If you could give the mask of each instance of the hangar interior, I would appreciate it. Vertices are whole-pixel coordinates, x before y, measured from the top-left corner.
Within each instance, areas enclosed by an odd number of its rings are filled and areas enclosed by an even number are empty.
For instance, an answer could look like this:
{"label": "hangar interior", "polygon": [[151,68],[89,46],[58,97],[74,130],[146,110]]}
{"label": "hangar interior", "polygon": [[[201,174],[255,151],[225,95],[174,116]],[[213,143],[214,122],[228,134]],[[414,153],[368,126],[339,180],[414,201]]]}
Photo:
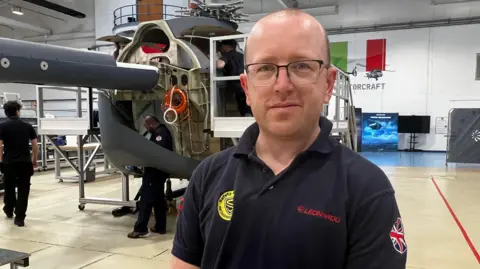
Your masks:
{"label": "hangar interior", "polygon": [[[407,269],[472,269],[480,266],[480,97],[480,1],[474,0],[207,0],[51,0],[47,1],[0,0],[0,103],[16,100],[22,103],[21,118],[34,126],[39,136],[38,168],[33,177],[25,227],[16,227],[10,218],[0,218],[0,258],[12,251],[22,254],[0,268],[42,268],[88,269],[114,267],[169,268],[177,214],[191,173],[204,158],[227,147],[234,146],[246,128],[256,120],[252,116],[240,117],[232,94],[221,100],[218,89],[226,82],[239,77],[223,77],[215,73],[215,55],[220,41],[237,40],[237,51],[243,52],[245,41],[254,24],[269,13],[287,8],[299,8],[315,17],[328,31],[332,63],[338,71],[332,99],[323,114],[334,123],[333,136],[383,169],[394,187],[406,231],[404,237],[408,245]],[[136,222],[136,197],[142,183],[141,176],[133,167],[148,167],[164,170],[172,175],[165,188],[169,209],[167,233],[134,240],[126,237]],[[145,136],[144,117],[152,113],[164,121],[175,137],[173,152],[152,146]],[[207,16],[217,11],[237,8],[238,17],[234,24]],[[39,66],[45,73],[39,73],[26,59],[35,57],[36,53],[46,59]],[[75,63],[79,58],[81,63],[61,68],[61,61]],[[0,122],[8,120],[2,108]],[[2,176],[0,192],[4,189]]]}

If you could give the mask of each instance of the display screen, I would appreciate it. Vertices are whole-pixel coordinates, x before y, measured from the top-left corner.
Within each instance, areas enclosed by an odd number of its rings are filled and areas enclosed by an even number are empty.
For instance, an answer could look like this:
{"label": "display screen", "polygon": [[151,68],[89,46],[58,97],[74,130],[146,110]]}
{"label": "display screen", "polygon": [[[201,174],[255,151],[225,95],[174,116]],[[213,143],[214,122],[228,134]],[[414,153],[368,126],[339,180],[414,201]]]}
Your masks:
{"label": "display screen", "polygon": [[400,115],[399,117],[398,124],[398,132],[401,133],[430,133],[430,116],[404,116]]}
{"label": "display screen", "polygon": [[362,128],[362,152],[385,152],[398,151],[398,113],[363,113],[362,120],[363,121]]}

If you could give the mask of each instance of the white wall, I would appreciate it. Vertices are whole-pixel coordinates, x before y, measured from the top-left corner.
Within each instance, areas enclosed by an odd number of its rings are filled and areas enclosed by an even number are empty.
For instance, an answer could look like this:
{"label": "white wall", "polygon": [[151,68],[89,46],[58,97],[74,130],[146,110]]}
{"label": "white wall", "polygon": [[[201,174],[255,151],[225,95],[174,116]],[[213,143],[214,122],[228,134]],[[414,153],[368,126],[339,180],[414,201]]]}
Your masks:
{"label": "white wall", "polygon": [[[98,38],[112,34],[112,30],[114,26],[114,13],[113,15],[114,10],[120,7],[129,5],[133,5],[137,4],[137,0],[95,0],[95,34],[96,38]],[[133,11],[127,8],[126,7],[125,11],[130,13]],[[133,12],[136,12],[136,9],[134,8]]]}
{"label": "white wall", "polygon": [[[379,84],[385,87],[373,90],[354,90],[354,104],[365,112],[397,112],[403,115],[431,115],[431,133],[427,135],[420,135],[416,148],[426,150],[446,150],[446,139],[444,134],[435,134],[435,117],[448,117],[448,111],[454,107],[478,107],[480,103],[464,103],[458,102],[454,103],[450,100],[468,99],[466,100],[480,99],[480,81],[475,81],[475,68],[476,54],[480,52],[480,35],[480,25],[462,26],[381,32],[331,36],[331,41],[349,41],[348,49],[349,59],[365,57],[366,51],[366,40],[372,39],[383,38],[387,39],[386,56],[387,70],[392,70],[396,72],[384,72],[383,77],[377,81],[365,78],[365,69],[360,68],[357,77],[352,77],[352,84]],[[408,148],[408,137],[401,135],[399,145],[400,149]],[[355,63],[350,63],[347,70],[353,70]]]}
{"label": "white wall", "polygon": [[181,15],[181,13],[175,12],[180,10],[182,9],[177,7],[187,7],[188,3],[188,0],[163,0],[163,4],[166,5],[172,5],[170,6],[165,6],[165,11],[166,19],[176,18],[173,16],[177,15]]}
{"label": "white wall", "polygon": [[[81,1],[71,1],[64,4],[69,7],[85,14],[86,18],[81,19],[72,17],[61,13],[52,11],[27,2],[12,1],[12,4],[18,4],[20,7],[24,7],[23,11],[25,15],[19,16],[11,13],[11,5],[5,5],[0,8],[0,16],[26,24],[49,30],[52,33],[46,34],[24,29],[20,27],[14,27],[15,33],[15,38],[20,39],[24,39],[29,41],[50,43],[50,40],[61,41],[71,39],[73,44],[79,37],[71,37],[65,34],[78,33],[84,33],[82,39],[89,39],[91,44],[94,40],[94,30],[95,26],[94,9],[94,0],[83,0]],[[11,37],[11,30],[4,29],[0,32],[4,37],[3,32],[7,33],[7,37]],[[85,33],[90,33],[90,35],[85,35]]]}

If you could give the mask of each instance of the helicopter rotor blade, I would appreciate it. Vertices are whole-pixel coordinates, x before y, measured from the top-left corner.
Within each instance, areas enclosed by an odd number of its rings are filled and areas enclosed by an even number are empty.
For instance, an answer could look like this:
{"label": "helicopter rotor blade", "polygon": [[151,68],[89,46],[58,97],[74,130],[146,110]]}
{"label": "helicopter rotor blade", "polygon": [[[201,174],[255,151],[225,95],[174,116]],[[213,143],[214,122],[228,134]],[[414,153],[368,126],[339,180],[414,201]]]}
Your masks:
{"label": "helicopter rotor blade", "polygon": [[117,90],[150,90],[156,87],[159,77],[158,68],[151,66],[116,62],[112,55],[95,51],[89,51],[12,39],[0,38],[0,47],[2,51],[0,83],[15,83],[75,87],[86,87]]}

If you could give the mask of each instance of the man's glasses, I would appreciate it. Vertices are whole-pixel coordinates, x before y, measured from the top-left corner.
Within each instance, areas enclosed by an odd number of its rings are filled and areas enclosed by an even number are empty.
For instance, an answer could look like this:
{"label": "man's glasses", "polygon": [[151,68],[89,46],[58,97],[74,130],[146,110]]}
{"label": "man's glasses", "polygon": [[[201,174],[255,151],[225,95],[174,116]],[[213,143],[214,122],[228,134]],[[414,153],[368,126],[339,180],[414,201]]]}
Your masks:
{"label": "man's glasses", "polygon": [[285,67],[288,75],[292,83],[297,85],[306,84],[310,84],[316,82],[320,74],[324,62],[321,60],[306,60],[302,61],[298,61],[290,63],[286,65],[278,65],[270,63],[259,63],[249,64],[245,66],[246,71],[249,78],[255,86],[272,86],[277,80],[280,68]]}

